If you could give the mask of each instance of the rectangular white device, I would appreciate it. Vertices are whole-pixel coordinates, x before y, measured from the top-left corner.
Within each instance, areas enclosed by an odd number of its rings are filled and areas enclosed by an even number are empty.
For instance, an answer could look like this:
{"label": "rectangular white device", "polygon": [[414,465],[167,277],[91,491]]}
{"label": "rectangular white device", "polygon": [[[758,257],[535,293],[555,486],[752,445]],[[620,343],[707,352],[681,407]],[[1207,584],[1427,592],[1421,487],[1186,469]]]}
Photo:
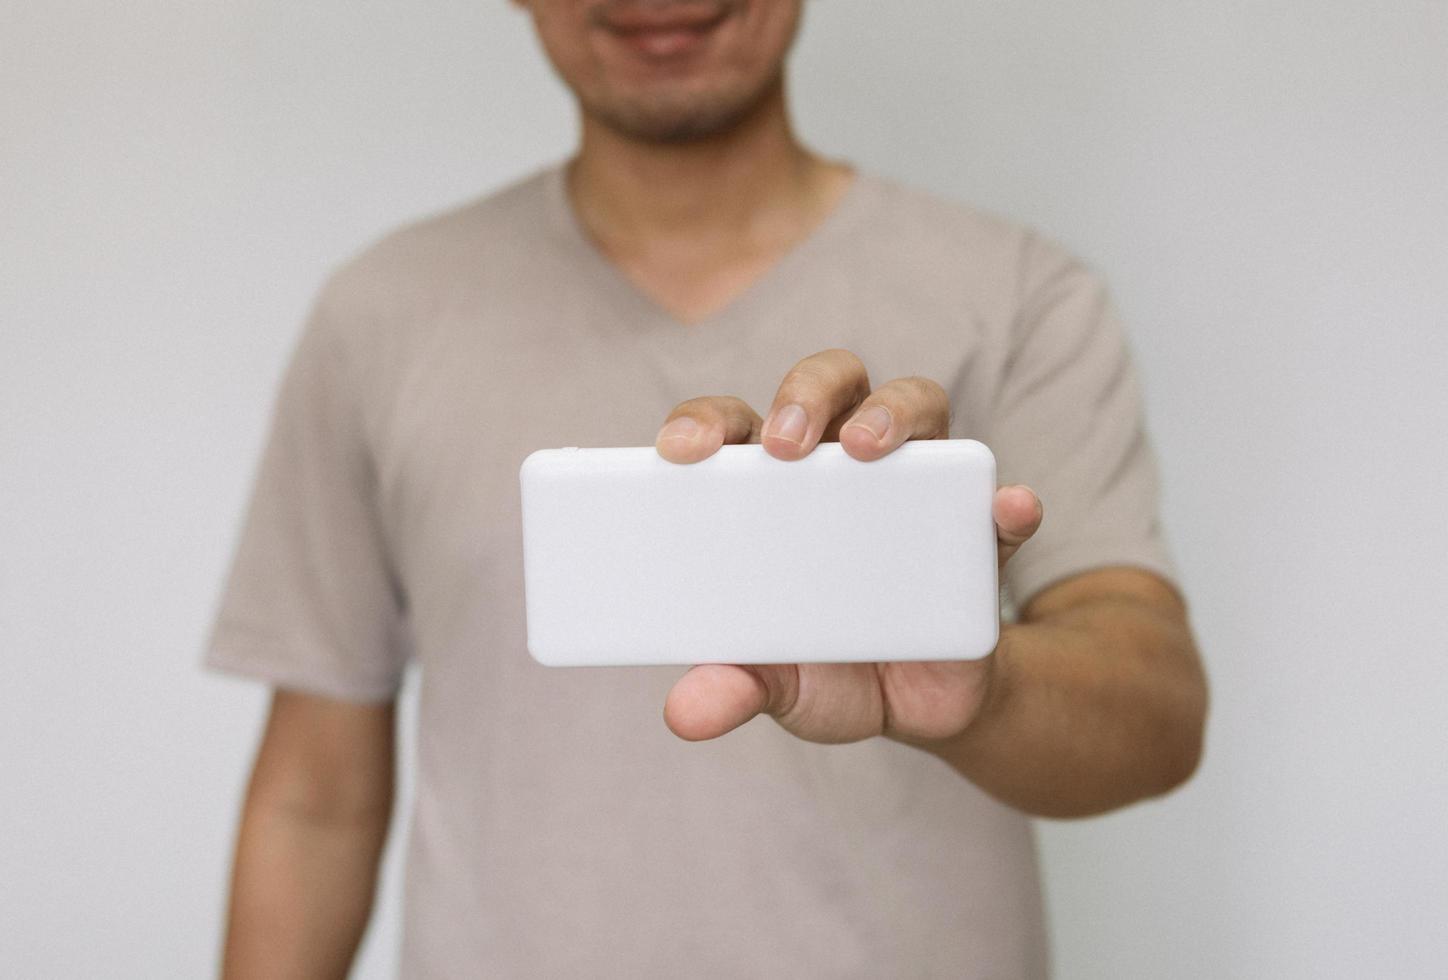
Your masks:
{"label": "rectangular white device", "polygon": [[780,461],[756,445],[727,445],[704,461],[683,465],[664,460],[653,447],[543,449],[530,454],[520,468],[528,650],[538,662],[552,666],[834,662],[976,659],[995,649],[999,627],[996,537],[991,505],[995,487],[995,459],[987,447],[971,439],[911,441],[877,461],[861,462],[847,455],[838,443],[822,443],[801,461]]}

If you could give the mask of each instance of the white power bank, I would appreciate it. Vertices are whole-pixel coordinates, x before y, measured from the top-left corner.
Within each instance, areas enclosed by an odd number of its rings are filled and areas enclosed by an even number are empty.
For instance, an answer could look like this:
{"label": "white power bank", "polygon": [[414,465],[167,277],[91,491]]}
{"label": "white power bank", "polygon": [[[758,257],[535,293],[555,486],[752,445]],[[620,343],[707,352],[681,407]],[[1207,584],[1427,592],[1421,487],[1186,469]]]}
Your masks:
{"label": "white power bank", "polygon": [[910,441],[882,459],[865,463],[849,457],[838,443],[822,443],[801,461],[779,461],[757,445],[727,445],[701,463],[666,462],[653,447],[538,450],[520,468],[528,651],[537,661],[551,666],[819,662],[973,659],[988,655],[997,643],[999,624],[996,536],[991,507],[995,486],[995,457],[974,440]]}

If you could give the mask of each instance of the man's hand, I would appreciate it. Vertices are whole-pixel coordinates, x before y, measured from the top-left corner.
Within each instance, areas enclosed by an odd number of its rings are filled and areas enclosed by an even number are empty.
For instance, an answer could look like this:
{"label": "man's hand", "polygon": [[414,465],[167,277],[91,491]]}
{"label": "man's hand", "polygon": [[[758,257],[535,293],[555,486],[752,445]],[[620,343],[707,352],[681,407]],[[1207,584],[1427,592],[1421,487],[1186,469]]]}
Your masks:
{"label": "man's hand", "polygon": [[[676,734],[692,741],[720,736],[763,712],[799,737],[820,742],[848,742],[880,734],[931,752],[994,797],[1031,814],[1062,817],[1100,813],[1174,788],[1192,775],[1201,756],[1207,706],[1207,685],[1180,596],[1166,580],[1137,567],[1102,567],[1064,579],[1037,592],[1021,612],[1020,622],[1006,625],[994,653],[978,662],[696,666],[678,681],[665,701],[665,721]],[[683,402],[670,414],[656,441],[662,456],[680,464],[705,459],[725,443],[761,442],[769,453],[786,461],[803,458],[822,440],[836,439],[858,460],[878,459],[912,438],[945,438],[949,427],[948,399],[938,384],[922,378],[901,378],[872,391],[863,364],[847,350],[828,350],[804,359],[786,375],[765,421],[737,397],[706,397]],[[993,502],[1001,565],[1035,532],[1042,518],[1041,502],[1029,487],[1001,487]]]}
{"label": "man's hand", "polygon": [[[968,727],[985,701],[995,660],[995,654],[977,661],[737,666],[701,664],[681,677],[667,698],[664,715],[670,729],[687,740],[719,737],[764,711],[798,737],[817,742],[849,742],[881,734],[915,743],[954,738]],[[947,438],[950,420],[949,398],[938,383],[918,377],[896,379],[872,391],[864,364],[853,353],[835,348],[805,358],[786,374],[765,421],[741,399],[724,396],[695,398],[678,405],[670,414],[655,443],[661,455],[677,463],[704,460],[725,444],[760,442],[768,453],[782,460],[801,460],[820,442],[838,440],[849,455],[864,462],[881,458],[911,439]],[[993,502],[1001,566],[1035,532],[1043,516],[1040,501],[1028,487],[1012,486],[999,489]]]}

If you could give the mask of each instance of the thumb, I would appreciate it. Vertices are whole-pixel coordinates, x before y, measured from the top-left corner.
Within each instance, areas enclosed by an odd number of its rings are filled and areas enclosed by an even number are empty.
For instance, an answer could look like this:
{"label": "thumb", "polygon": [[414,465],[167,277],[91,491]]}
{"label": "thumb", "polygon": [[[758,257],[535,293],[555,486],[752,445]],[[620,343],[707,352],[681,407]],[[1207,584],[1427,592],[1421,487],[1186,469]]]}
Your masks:
{"label": "thumb", "polygon": [[1043,509],[1040,499],[1029,487],[1022,485],[1013,485],[999,488],[994,496],[992,510],[997,532],[999,565],[1004,566],[1009,559],[1040,527],[1043,517]]}
{"label": "thumb", "polygon": [[761,713],[782,714],[792,706],[798,695],[798,670],[792,665],[741,666],[718,664],[706,664],[693,667],[674,684],[665,701],[664,720],[669,729],[684,740],[695,741],[716,738],[740,726]]}

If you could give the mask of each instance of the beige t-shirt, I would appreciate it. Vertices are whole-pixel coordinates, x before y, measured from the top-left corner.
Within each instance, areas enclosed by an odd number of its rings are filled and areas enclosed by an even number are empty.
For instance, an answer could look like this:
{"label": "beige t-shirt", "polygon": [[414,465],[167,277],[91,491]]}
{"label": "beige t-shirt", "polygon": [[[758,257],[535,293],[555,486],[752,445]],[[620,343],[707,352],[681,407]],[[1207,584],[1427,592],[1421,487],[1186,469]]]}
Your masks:
{"label": "beige t-shirt", "polygon": [[764,412],[785,371],[804,355],[837,346],[860,354],[874,383],[917,373],[938,380],[952,396],[952,436],[981,438],[997,453],[1001,482],[1027,482],[1041,493],[1048,518],[1008,567],[1007,588],[1018,603],[1062,576],[1113,563],[1172,573],[1157,525],[1154,469],[1122,334],[1100,282],[1060,249],[1011,223],[863,174],[824,223],[724,311],[692,327],[675,321],[628,283],[577,227],[557,165],[486,198],[395,232],[340,270],[322,291],[288,371],[206,663],[278,685],[362,702],[392,698],[408,661],[421,665],[416,797],[407,856],[402,974],[409,977],[1040,977],[1048,967],[1031,825],[931,756],[882,738],[840,747],[802,743],[763,717],[712,743],[686,744],[664,728],[660,708],[681,668],[545,669],[525,653],[518,467],[538,447],[650,445],[668,410],[690,396],[734,393]]}

